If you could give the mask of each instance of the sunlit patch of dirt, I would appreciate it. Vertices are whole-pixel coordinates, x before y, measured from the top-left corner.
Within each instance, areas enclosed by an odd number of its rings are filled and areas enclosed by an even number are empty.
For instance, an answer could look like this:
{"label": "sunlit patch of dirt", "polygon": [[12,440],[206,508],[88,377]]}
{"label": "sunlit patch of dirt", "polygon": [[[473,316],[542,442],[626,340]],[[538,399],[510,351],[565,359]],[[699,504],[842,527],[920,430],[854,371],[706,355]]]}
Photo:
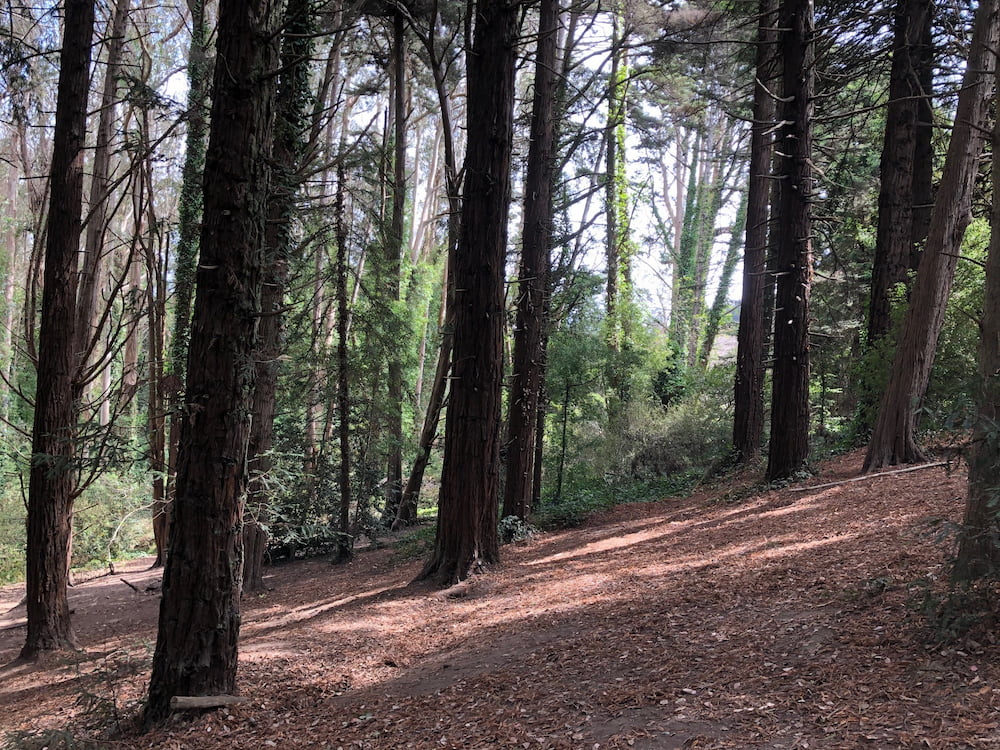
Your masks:
{"label": "sunlit patch of dirt", "polygon": [[[925,645],[912,606],[915,582],[945,576],[947,549],[934,542],[933,522],[959,520],[965,488],[962,470],[930,469],[810,490],[794,487],[755,495],[725,486],[704,488],[690,498],[623,506],[603,512],[582,528],[534,537],[526,544],[504,548],[504,564],[475,579],[457,598],[439,596],[424,584],[411,584],[421,561],[395,565],[390,550],[366,551],[342,567],[315,560],[276,566],[265,579],[271,591],[245,600],[240,676],[243,705],[178,720],[146,736],[124,733],[105,747],[211,750],[217,748],[697,748],[1000,747],[1000,666],[993,641],[938,649]],[[93,655],[0,672],[0,726],[9,729],[70,728],[86,737],[100,731],[81,694],[110,695],[123,712],[144,693],[159,596],[141,586],[157,574],[136,569],[123,575],[139,592],[112,578],[83,583],[72,592],[78,636]],[[17,608],[0,619],[0,661],[12,660],[24,637]],[[811,484],[856,477],[862,456],[853,454],[828,462]],[[13,588],[0,592],[0,613],[16,603],[20,594]]]}

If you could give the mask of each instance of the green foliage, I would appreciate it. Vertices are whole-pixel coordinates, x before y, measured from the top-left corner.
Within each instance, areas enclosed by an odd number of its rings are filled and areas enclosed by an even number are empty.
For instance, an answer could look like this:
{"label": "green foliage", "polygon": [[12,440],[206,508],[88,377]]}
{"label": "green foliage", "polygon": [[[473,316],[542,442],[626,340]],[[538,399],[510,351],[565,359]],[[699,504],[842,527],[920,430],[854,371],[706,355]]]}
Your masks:
{"label": "green foliage", "polygon": [[435,539],[436,529],[435,525],[423,525],[408,533],[393,544],[393,560],[400,563],[428,556],[433,550]]}
{"label": "green foliage", "polygon": [[1,750],[98,750],[100,744],[91,740],[77,738],[72,731],[58,729],[36,730],[8,732]]}
{"label": "green foliage", "polygon": [[498,525],[498,533],[501,544],[505,544],[525,542],[533,536],[538,530],[517,516],[507,516],[499,520]]}
{"label": "green foliage", "polygon": [[147,554],[155,551],[146,477],[108,472],[101,475],[77,500],[74,517],[73,565],[79,567],[103,567],[116,560]]}
{"label": "green foliage", "polygon": [[560,498],[545,497],[539,510],[532,515],[532,522],[540,529],[548,530],[573,527],[581,524],[594,512],[626,503],[655,502],[670,497],[680,497],[690,493],[700,477],[700,473],[690,473],[639,481],[616,481],[594,475],[583,466],[577,466],[569,476]]}

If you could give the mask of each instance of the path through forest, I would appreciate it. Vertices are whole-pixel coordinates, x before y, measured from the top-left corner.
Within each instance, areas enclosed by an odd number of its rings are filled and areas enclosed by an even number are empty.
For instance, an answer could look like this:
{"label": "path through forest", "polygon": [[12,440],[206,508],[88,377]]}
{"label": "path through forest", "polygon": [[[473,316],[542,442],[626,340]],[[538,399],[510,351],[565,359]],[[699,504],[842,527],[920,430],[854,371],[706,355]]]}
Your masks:
{"label": "path through forest", "polygon": [[[247,703],[167,726],[150,735],[101,740],[92,747],[212,750],[226,748],[797,748],[1000,748],[1000,648],[992,641],[930,646],[912,605],[921,601],[924,583],[944,577],[946,548],[935,541],[944,525],[960,518],[965,486],[964,468],[935,468],[808,491],[796,487],[743,498],[728,485],[655,504],[620,506],[578,529],[542,535],[503,550],[505,563],[450,597],[410,582],[421,566],[419,558],[402,563],[391,548],[362,552],[346,567],[315,560],[275,566],[266,579],[272,591],[245,602],[239,682]],[[0,671],[0,726],[5,730],[72,729],[76,738],[98,736],[96,725],[126,714],[145,689],[159,595],[145,589],[157,574],[134,566],[126,572],[77,585],[70,596],[84,656]],[[10,662],[23,642],[23,605],[8,612],[22,594],[8,586],[0,594],[0,660]],[[825,463],[812,485],[852,477],[860,467],[860,452]]]}

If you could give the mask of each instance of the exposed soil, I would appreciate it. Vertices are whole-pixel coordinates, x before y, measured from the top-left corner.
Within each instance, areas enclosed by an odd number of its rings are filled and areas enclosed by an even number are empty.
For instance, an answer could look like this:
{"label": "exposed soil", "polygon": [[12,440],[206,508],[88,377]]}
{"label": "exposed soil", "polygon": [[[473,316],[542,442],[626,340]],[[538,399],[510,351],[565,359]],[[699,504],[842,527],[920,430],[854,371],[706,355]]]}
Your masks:
{"label": "exposed soil", "polygon": [[[536,536],[524,545],[504,547],[504,565],[478,577],[455,599],[411,582],[422,561],[400,562],[389,548],[362,552],[346,567],[315,560],[273,567],[266,579],[271,591],[245,601],[239,682],[245,704],[198,715],[187,714],[154,733],[96,740],[95,748],[316,748],[1000,748],[1000,646],[989,636],[940,647],[930,644],[915,605],[922,601],[923,583],[945,578],[948,547],[937,541],[944,522],[959,520],[965,491],[964,470],[938,467],[813,490],[796,487],[741,498],[730,485],[703,490],[689,498],[615,508],[578,529]],[[0,671],[0,728],[7,730],[68,729],[78,739],[98,737],[117,716],[124,722],[144,692],[154,636],[159,593],[145,590],[158,574],[134,565],[125,572],[81,583],[70,594],[83,654]],[[25,636],[17,586],[0,593],[0,664],[13,660]],[[811,485],[853,477],[860,468],[860,453],[827,462]]]}

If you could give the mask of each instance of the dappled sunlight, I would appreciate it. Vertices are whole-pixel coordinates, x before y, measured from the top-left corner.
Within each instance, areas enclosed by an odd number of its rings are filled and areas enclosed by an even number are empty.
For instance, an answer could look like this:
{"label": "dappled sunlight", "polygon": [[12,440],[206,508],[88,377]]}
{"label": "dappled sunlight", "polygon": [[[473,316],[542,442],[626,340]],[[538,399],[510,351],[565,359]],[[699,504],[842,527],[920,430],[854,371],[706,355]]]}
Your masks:
{"label": "dappled sunlight", "polygon": [[316,618],[323,614],[356,602],[363,599],[371,599],[387,592],[399,589],[399,586],[391,584],[321,603],[311,603],[288,610],[279,615],[257,619],[243,624],[242,631],[243,636],[252,637],[254,633],[264,629],[285,628]]}

